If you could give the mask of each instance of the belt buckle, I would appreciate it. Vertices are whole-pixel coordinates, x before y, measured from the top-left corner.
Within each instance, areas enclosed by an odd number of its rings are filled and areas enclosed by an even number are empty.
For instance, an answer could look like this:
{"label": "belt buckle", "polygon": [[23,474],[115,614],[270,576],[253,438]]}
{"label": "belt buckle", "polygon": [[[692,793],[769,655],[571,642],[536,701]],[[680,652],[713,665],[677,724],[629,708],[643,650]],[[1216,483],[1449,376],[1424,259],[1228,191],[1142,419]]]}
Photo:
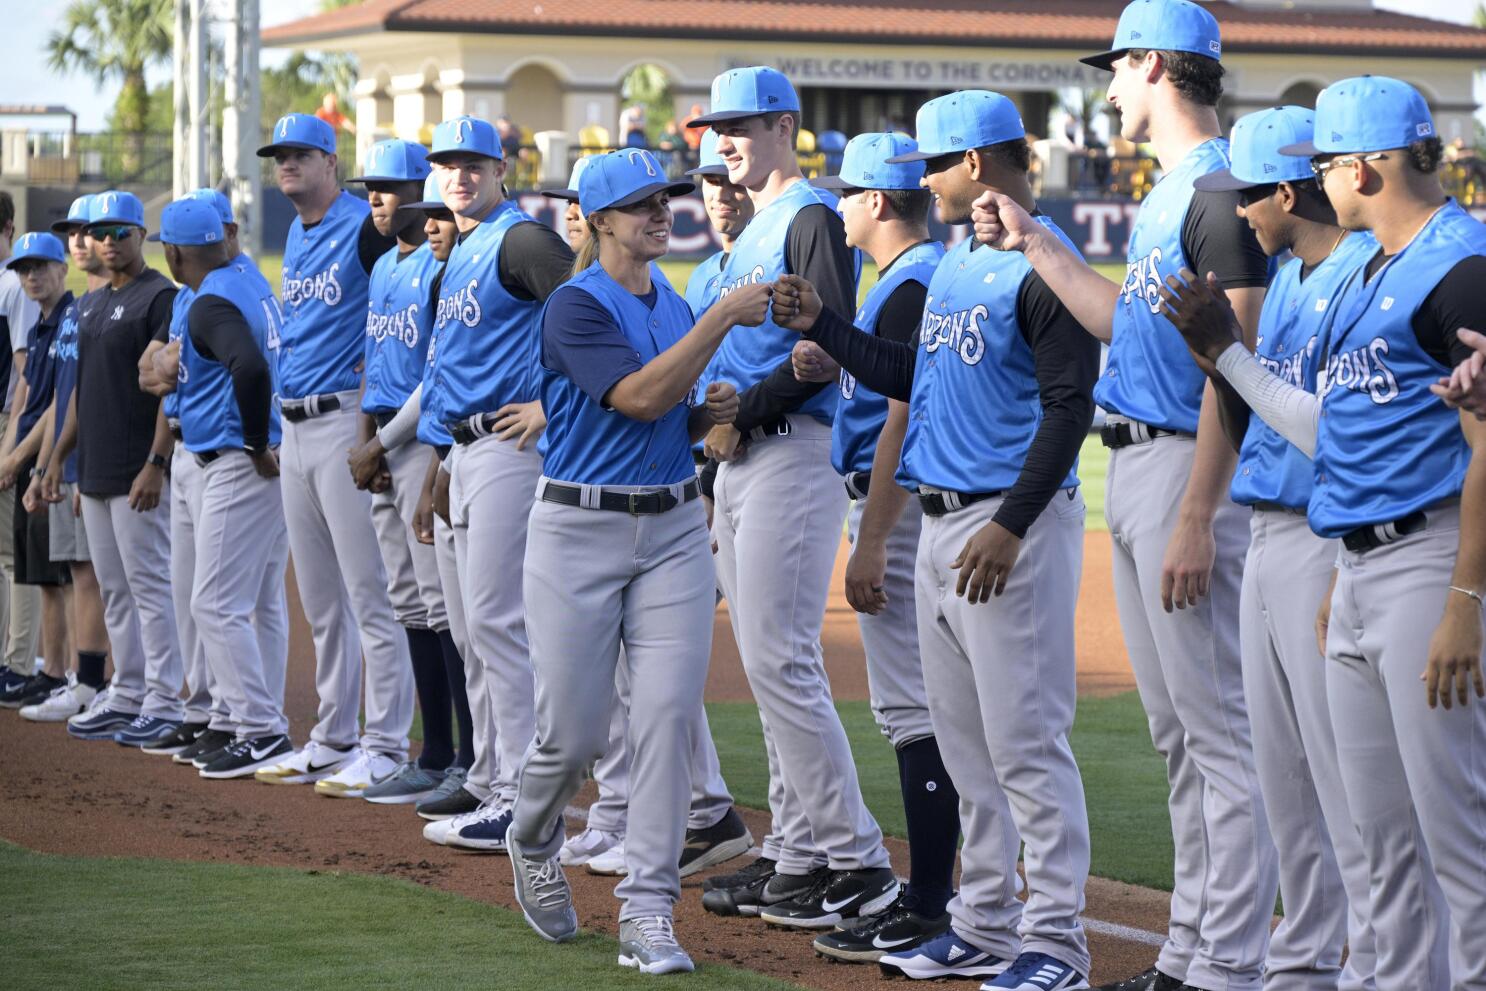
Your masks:
{"label": "belt buckle", "polygon": [[631,516],[638,516],[640,513],[637,500],[643,493],[632,492],[627,495],[628,511]]}

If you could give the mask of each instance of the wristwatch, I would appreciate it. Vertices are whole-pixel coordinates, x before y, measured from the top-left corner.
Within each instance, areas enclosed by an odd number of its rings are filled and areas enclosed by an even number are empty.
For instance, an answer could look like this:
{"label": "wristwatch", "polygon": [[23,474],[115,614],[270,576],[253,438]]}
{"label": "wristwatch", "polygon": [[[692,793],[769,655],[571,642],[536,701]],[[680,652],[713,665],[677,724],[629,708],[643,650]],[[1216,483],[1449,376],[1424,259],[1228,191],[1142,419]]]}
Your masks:
{"label": "wristwatch", "polygon": [[147,464],[163,469],[167,467],[168,463],[167,459],[163,456],[152,451],[147,458]]}

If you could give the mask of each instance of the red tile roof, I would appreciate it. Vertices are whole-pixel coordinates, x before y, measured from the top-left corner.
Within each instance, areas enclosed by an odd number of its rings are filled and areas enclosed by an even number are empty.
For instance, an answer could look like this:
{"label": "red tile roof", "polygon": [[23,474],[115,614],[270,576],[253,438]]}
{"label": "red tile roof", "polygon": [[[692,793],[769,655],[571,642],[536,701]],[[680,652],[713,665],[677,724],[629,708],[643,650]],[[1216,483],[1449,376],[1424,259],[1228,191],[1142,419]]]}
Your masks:
{"label": "red tile roof", "polygon": [[[996,44],[1100,50],[1112,39],[1123,0],[943,0],[930,4],[905,0],[485,0],[368,0],[357,6],[343,8],[265,29],[262,40],[269,45],[300,46],[331,37],[379,31],[446,31],[736,39],[794,39],[915,44]],[[1221,23],[1227,51],[1389,55],[1486,60],[1486,30],[1385,11],[1296,10],[1244,7],[1223,0],[1208,4]]]}

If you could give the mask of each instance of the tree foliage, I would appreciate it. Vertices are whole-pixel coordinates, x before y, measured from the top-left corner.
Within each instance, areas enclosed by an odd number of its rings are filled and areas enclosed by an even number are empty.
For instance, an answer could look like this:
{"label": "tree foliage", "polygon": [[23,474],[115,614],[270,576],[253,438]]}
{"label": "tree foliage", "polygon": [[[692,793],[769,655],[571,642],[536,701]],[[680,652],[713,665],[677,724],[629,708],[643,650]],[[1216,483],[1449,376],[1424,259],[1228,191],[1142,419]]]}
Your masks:
{"label": "tree foliage", "polygon": [[170,0],[72,0],[65,11],[61,30],[52,32],[47,39],[48,66],[56,71],[85,73],[101,86],[115,81],[121,85],[113,113],[120,129],[135,135],[148,130],[152,100],[145,76],[147,67],[169,59],[173,44],[173,24]]}

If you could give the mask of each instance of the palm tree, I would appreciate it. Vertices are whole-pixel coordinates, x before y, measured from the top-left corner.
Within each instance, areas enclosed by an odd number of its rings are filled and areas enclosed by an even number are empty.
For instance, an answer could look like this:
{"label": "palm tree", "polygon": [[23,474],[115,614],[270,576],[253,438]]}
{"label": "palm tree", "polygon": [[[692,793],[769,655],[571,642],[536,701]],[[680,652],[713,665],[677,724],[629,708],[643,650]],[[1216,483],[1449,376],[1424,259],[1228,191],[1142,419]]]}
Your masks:
{"label": "palm tree", "polygon": [[173,47],[171,0],[72,0],[64,15],[62,29],[51,33],[47,42],[49,67],[56,71],[80,71],[94,78],[100,86],[116,80],[122,84],[116,103],[117,118],[129,138],[126,168],[138,168],[149,114],[150,96],[145,75],[146,67],[169,58]]}

